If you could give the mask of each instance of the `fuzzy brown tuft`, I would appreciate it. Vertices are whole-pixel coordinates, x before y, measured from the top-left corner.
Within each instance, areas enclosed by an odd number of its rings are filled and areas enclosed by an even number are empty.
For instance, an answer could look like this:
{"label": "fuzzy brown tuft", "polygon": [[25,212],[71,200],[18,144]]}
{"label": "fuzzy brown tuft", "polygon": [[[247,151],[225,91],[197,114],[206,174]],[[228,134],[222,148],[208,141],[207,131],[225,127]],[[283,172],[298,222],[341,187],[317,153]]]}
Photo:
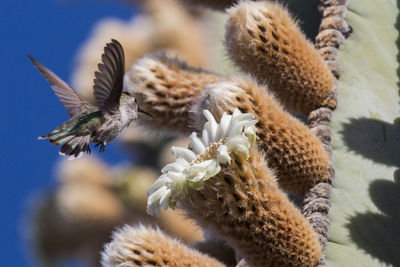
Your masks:
{"label": "fuzzy brown tuft", "polygon": [[219,76],[202,70],[202,69],[190,67],[185,63],[175,58],[171,58],[162,54],[145,57],[138,61],[125,76],[125,89],[131,93],[138,101],[140,108],[155,116],[152,118],[145,116],[139,117],[139,121],[143,124],[157,130],[162,129],[168,131],[187,133],[191,133],[193,129],[188,128],[191,106],[199,97],[205,85],[219,81]]}
{"label": "fuzzy brown tuft", "polygon": [[227,240],[234,248],[247,262],[251,266],[314,266],[323,254],[317,238],[311,226],[296,207],[291,203],[286,194],[280,190],[273,174],[268,168],[261,153],[255,149],[251,149],[249,161],[239,155],[233,155],[231,164],[223,167],[220,173],[205,182],[202,190],[190,189],[186,197],[177,203],[184,208],[190,217],[196,219],[199,224],[213,230]]}
{"label": "fuzzy brown tuft", "polygon": [[230,16],[226,26],[226,46],[228,53],[235,63],[245,71],[255,75],[259,81],[267,83],[271,91],[275,92],[282,103],[293,111],[306,114],[319,107],[335,108],[336,101],[331,101],[332,95],[335,88],[335,80],[326,64],[310,42],[306,39],[290,15],[280,4],[269,1],[243,2],[237,6],[228,10]]}
{"label": "fuzzy brown tuft", "polygon": [[169,237],[159,230],[148,228],[142,226],[136,227],[126,226],[114,233],[112,242],[106,245],[102,255],[102,266],[168,266],[174,267],[183,266],[196,266],[223,267],[223,264],[184,245],[179,241]]}

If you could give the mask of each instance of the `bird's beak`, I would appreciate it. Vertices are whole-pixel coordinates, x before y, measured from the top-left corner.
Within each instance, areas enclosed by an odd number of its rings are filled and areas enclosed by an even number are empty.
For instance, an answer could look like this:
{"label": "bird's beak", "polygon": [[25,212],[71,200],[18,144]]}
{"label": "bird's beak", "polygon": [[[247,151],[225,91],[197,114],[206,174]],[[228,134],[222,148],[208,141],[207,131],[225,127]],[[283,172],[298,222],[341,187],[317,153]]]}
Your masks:
{"label": "bird's beak", "polygon": [[143,110],[138,106],[138,113],[140,113],[148,116],[152,118],[156,118],[154,116],[147,112]]}

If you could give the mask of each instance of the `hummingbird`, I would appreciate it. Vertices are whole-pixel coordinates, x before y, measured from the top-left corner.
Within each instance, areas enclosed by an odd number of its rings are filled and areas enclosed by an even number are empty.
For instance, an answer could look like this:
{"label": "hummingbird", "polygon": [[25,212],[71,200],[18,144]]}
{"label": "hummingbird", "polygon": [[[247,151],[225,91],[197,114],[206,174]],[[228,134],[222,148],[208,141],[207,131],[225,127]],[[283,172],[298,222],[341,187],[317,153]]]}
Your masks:
{"label": "hummingbird", "polygon": [[85,153],[91,153],[89,143],[94,143],[95,147],[100,146],[100,152],[104,152],[106,144],[118,136],[121,131],[137,118],[139,112],[152,117],[150,114],[140,109],[135,98],[128,93],[122,91],[123,87],[124,65],[124,52],[120,43],[113,39],[105,47],[102,56],[102,63],[98,64],[98,69],[95,73],[94,86],[93,86],[96,105],[92,104],[81,96],[66,83],[55,74],[37,61],[33,57],[28,56],[39,71],[51,85],[52,88],[68,112],[70,119],[49,133],[39,137],[39,139],[49,139],[50,143],[57,146],[62,146],[58,153],[71,159],[79,158]]}

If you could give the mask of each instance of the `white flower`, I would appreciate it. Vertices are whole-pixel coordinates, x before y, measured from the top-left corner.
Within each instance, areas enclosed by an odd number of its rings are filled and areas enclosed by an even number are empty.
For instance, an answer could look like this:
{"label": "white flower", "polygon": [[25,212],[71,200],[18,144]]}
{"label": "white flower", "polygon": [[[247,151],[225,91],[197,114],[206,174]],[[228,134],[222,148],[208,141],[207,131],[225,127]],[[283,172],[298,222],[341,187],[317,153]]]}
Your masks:
{"label": "white flower", "polygon": [[218,125],[211,113],[205,109],[203,113],[207,120],[203,128],[202,135],[200,139],[195,132],[191,134],[190,139],[189,149],[178,147],[171,147],[171,153],[177,157],[175,161],[165,166],[161,171],[162,174],[147,191],[148,198],[147,205],[147,214],[160,216],[160,207],[164,208],[165,210],[169,207],[174,208],[177,200],[185,195],[189,187],[199,190],[203,188],[204,182],[217,174],[221,171],[221,164],[230,164],[231,160],[230,153],[236,153],[241,154],[248,158],[251,145],[255,144],[256,136],[256,130],[255,125],[258,121],[254,119],[254,115],[249,113],[242,113],[236,108],[232,115],[223,114]]}

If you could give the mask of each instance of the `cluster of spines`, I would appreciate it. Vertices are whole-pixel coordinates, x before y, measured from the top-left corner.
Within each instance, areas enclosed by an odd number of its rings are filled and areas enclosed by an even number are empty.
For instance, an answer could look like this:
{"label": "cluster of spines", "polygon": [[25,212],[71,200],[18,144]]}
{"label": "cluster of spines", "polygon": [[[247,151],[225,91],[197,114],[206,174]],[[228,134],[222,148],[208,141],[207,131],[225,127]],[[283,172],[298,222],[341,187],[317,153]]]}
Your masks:
{"label": "cluster of spines", "polygon": [[317,238],[310,225],[300,212],[288,198],[286,194],[280,190],[272,171],[268,169],[261,153],[255,149],[253,149],[248,160],[239,155],[233,155],[231,164],[224,167],[220,173],[204,183],[203,190],[192,190],[178,203],[187,213],[190,217],[195,218],[200,225],[210,228],[224,238],[233,246],[237,253],[243,257],[250,266],[314,266],[322,255],[322,251]]}
{"label": "cluster of spines", "polygon": [[219,267],[223,267],[223,264],[186,246],[177,240],[166,235],[161,231],[157,229],[147,228],[144,226],[133,227],[129,226],[124,227],[113,234],[113,241],[107,245],[102,253],[102,266],[112,267],[113,266],[169,266],[173,267],[184,266],[196,266]]}
{"label": "cluster of spines", "polygon": [[311,42],[307,40],[289,14],[280,4],[269,1],[251,2],[243,2],[228,10],[229,18],[226,27],[226,47],[231,59],[243,70],[256,76],[260,82],[266,82],[270,90],[274,92],[285,106],[298,113],[306,114],[315,109],[322,106],[334,107],[336,103],[331,100],[335,83],[334,78],[318,52],[314,48]]}
{"label": "cluster of spines", "polygon": [[143,117],[138,119],[140,124],[156,129],[162,129],[166,131],[185,133],[189,133],[193,130],[188,128],[189,122],[191,105],[197,101],[205,85],[218,81],[220,77],[214,74],[189,66],[185,63],[175,58],[169,58],[163,54],[159,54],[140,59],[131,69],[125,77],[125,86],[128,90],[141,104],[141,108],[154,116],[154,118]]}

